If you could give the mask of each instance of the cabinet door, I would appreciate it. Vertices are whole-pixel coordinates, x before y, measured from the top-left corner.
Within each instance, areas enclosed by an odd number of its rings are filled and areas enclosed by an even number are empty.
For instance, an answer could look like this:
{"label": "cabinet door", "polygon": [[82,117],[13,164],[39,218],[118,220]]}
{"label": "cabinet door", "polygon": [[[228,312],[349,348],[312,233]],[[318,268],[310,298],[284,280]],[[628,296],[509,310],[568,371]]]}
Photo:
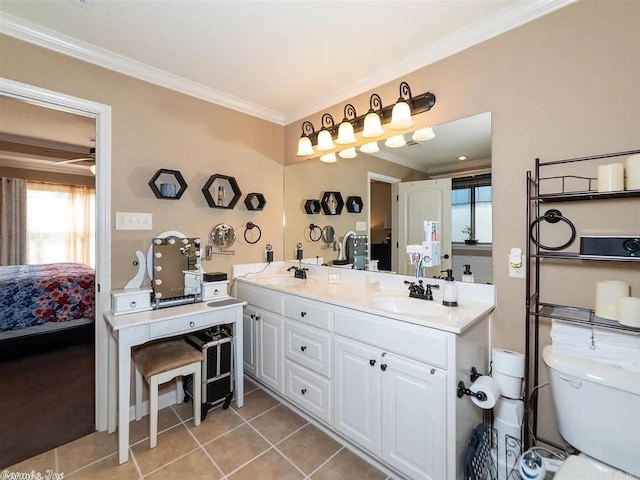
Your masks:
{"label": "cabinet door", "polygon": [[257,313],[255,309],[251,307],[245,307],[243,314],[243,351],[244,371],[254,376],[256,375],[256,361],[258,353],[257,335],[258,325],[256,318]]}
{"label": "cabinet door", "polygon": [[381,361],[386,370],[381,372],[382,401],[382,438],[381,457],[383,461],[413,479],[441,479],[446,477],[446,434],[445,430],[446,404],[445,390],[446,382],[446,373],[438,369],[401,357],[386,353]]}
{"label": "cabinet door", "polygon": [[334,428],[341,433],[356,443],[374,454],[379,456],[380,446],[380,351],[372,347],[334,336]]}
{"label": "cabinet door", "polygon": [[257,378],[278,392],[284,395],[284,353],[283,349],[284,329],[283,325],[284,321],[282,317],[259,310],[255,313],[258,325],[258,354],[256,367],[257,369]]}

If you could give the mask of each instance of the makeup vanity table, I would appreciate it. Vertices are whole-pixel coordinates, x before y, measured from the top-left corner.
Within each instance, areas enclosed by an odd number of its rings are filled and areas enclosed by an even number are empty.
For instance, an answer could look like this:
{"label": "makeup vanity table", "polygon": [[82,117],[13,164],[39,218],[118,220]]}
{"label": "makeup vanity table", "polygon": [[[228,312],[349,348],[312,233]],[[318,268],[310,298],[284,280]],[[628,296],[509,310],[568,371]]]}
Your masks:
{"label": "makeup vanity table", "polygon": [[116,405],[117,411],[119,464],[128,461],[130,408],[131,348],[150,341],[182,335],[222,324],[233,324],[235,358],[235,398],[237,407],[243,407],[243,307],[247,302],[233,298],[229,298],[211,302],[201,302],[166,308],[120,315],[114,315],[111,311],[103,315],[111,333],[109,344],[109,386],[108,421],[109,433],[114,433],[116,426]]}

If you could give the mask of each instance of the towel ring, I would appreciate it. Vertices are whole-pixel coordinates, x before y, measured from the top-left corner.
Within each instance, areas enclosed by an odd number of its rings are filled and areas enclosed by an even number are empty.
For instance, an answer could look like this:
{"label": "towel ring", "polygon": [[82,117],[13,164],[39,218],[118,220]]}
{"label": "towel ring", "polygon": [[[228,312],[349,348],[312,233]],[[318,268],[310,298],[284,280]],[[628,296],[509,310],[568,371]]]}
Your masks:
{"label": "towel ring", "polygon": [[[318,242],[322,237],[322,228],[312,223],[312,224],[309,225],[309,240],[313,242]],[[317,230],[317,236],[314,236],[314,232],[316,232]]]}
{"label": "towel ring", "polygon": [[[261,230],[259,226],[249,221],[246,225],[245,230],[243,235],[245,240],[248,244],[254,244],[258,242],[261,238],[261,234],[262,234]],[[253,229],[253,228],[257,228],[259,232],[258,237],[255,241],[250,241],[247,237],[247,232]]]}
{"label": "towel ring", "polygon": [[[560,211],[556,209],[551,209],[546,211],[543,215],[535,219],[531,224],[529,233],[532,242],[541,249],[552,251],[562,250],[572,244],[576,237],[576,229],[573,223],[568,218],[564,217]],[[549,223],[554,224],[563,221],[571,228],[571,237],[567,242],[559,246],[547,246],[540,243],[535,237],[534,233],[535,227],[543,220]]]}

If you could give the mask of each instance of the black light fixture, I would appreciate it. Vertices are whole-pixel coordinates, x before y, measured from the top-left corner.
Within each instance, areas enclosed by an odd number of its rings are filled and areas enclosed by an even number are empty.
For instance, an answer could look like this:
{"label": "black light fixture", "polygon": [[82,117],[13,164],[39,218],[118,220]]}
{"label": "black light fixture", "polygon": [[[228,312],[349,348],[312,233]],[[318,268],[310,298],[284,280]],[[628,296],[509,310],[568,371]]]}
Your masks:
{"label": "black light fixture", "polygon": [[306,156],[314,154],[311,137],[315,132],[312,122],[306,121],[302,123],[302,134],[300,138],[298,143],[298,147],[297,156]]}

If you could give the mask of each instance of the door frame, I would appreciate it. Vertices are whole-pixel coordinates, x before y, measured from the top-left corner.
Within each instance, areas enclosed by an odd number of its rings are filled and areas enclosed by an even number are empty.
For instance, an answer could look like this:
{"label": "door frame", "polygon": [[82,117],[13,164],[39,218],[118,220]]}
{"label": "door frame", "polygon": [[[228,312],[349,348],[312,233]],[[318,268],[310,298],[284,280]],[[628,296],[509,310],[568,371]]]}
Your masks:
{"label": "door frame", "polygon": [[[402,179],[374,172],[368,171],[367,174],[367,184],[366,188],[367,194],[367,229],[369,246],[367,262],[371,261],[371,181],[373,180],[387,183],[393,185],[401,182]],[[392,202],[391,217],[392,215],[392,225],[394,225],[396,220],[397,210],[396,205],[391,198]],[[392,263],[391,266],[392,271],[395,271],[394,255],[392,253],[391,258]],[[392,232],[392,243],[393,241],[393,230]],[[394,253],[393,245],[391,245],[392,249]]]}
{"label": "door frame", "polygon": [[107,430],[108,366],[108,343],[109,333],[106,323],[103,319],[103,313],[110,309],[111,261],[111,106],[0,77],[0,95],[5,96],[40,106],[92,118],[96,120],[96,158],[101,159],[96,164],[96,200],[96,299],[95,322],[95,428],[100,431]]}

